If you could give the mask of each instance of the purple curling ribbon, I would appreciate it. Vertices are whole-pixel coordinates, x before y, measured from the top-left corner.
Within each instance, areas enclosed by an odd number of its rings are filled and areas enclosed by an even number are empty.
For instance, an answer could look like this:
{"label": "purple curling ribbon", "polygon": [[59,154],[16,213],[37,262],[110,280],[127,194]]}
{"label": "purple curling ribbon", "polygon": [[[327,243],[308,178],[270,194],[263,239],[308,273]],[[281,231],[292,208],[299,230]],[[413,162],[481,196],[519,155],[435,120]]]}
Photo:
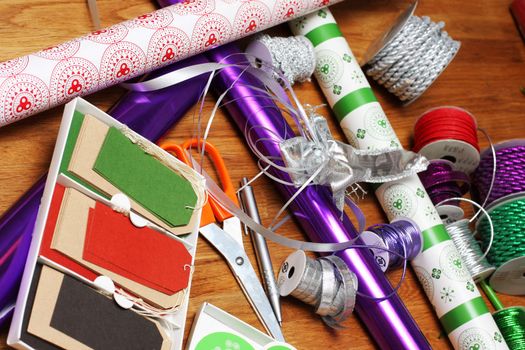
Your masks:
{"label": "purple curling ribbon", "polygon": [[[469,191],[470,185],[469,177],[463,172],[453,170],[453,164],[446,160],[432,160],[429,165],[426,171],[418,173],[418,175],[430,198],[433,204],[436,205],[450,198],[459,198]],[[450,201],[447,203],[459,206],[459,201]]]}
{"label": "purple curling ribbon", "polygon": [[[208,73],[188,81],[162,90],[147,92],[128,92],[108,113],[115,118],[146,138],[154,142],[164,135],[166,131],[179,121],[198,100],[202,93],[208,79]],[[45,175],[5,213],[0,220],[0,257],[21,237],[31,237],[36,219],[45,184]],[[29,246],[19,244],[14,254],[19,258],[13,261],[4,269],[0,269],[2,279],[0,293],[5,292],[6,297],[0,300],[0,310],[15,301],[28,252]],[[208,62],[204,56],[200,55],[174,64],[154,72],[150,76],[155,77],[183,67]],[[184,98],[180,98],[182,91]]]}
{"label": "purple curling ribbon", "polygon": [[[280,157],[280,150],[277,143],[261,141],[275,139],[276,135],[284,139],[295,136],[293,131],[284,119],[278,108],[270,98],[260,97],[261,94],[250,87],[264,88],[259,80],[247,74],[239,78],[241,69],[234,67],[222,69],[213,83],[213,88],[220,93],[230,87],[234,81],[239,80],[227,95],[225,106],[234,121],[242,132],[249,131],[253,138],[260,140],[259,149],[271,157]],[[393,294],[390,298],[380,301],[358,296],[355,309],[375,341],[383,349],[431,349],[429,344],[397,294]],[[315,242],[344,242],[359,235],[347,216],[343,214],[343,219],[334,204],[329,189],[321,186],[311,186],[304,189],[292,203],[290,207],[294,215],[311,240]],[[389,282],[373,259],[369,251],[361,249],[348,249],[338,254],[358,277],[360,293],[380,299],[392,294],[393,290]],[[206,55],[216,62],[232,64],[240,64],[244,62],[239,49],[232,43],[211,51]],[[276,183],[278,190],[288,199],[298,190],[294,187]],[[290,182],[288,174],[272,169],[272,175]]]}

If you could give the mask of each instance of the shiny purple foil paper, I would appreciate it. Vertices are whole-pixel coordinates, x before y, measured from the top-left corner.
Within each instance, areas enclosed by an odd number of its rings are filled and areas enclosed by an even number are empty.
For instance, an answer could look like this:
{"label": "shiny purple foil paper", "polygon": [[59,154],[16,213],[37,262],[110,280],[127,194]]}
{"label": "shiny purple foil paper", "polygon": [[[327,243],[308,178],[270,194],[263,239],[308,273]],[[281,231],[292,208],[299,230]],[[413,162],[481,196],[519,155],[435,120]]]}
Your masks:
{"label": "shiny purple foil paper", "polygon": [[[130,91],[117,102],[107,113],[148,139],[155,142],[183,117],[186,113],[199,100],[209,76],[205,74],[189,81],[157,91],[147,92],[138,92]],[[0,310],[15,301],[28,253],[30,240],[34,227],[45,183],[45,175],[11,207],[0,219],[0,258],[21,236],[22,238],[16,250],[10,259],[0,266]],[[186,66],[209,62],[204,56],[199,55],[174,64],[151,73],[148,77],[155,77]],[[4,320],[0,319],[0,324]]]}
{"label": "shiny purple foil paper", "polygon": [[[383,349],[431,349],[429,344],[397,294],[385,300],[378,301],[358,295],[355,310],[367,328],[373,340]],[[260,97],[260,93],[248,87],[253,86],[264,89],[260,81],[245,73],[228,93],[225,107],[240,130],[244,133],[251,130],[252,139],[275,139],[275,134],[285,139],[295,136],[293,131],[284,119],[272,100],[264,97]],[[341,214],[333,203],[329,188],[319,187],[308,187],[295,199],[290,208],[295,217],[311,240],[315,242],[344,242],[358,234],[346,214],[340,219]],[[348,249],[338,254],[358,277],[360,293],[377,298],[381,298],[391,294],[393,289],[386,277],[374,260],[368,250],[356,249]],[[240,51],[233,43],[211,51],[206,55],[213,61],[224,63],[244,63],[245,59],[238,55]],[[232,82],[239,78],[240,68],[229,67],[221,71],[213,83],[213,88],[217,93],[221,93],[231,86]],[[280,150],[276,142],[260,142],[259,147],[267,156],[280,157]],[[297,191],[295,187],[274,183],[287,200]],[[290,182],[287,174],[274,170],[273,175]]]}

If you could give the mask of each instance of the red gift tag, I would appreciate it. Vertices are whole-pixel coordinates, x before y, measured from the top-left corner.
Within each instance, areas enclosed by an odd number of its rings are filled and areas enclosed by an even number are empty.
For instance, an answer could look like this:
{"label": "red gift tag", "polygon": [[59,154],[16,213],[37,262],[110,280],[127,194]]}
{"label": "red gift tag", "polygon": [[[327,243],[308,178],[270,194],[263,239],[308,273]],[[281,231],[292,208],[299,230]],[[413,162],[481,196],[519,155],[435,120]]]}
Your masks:
{"label": "red gift tag", "polygon": [[128,218],[101,203],[97,202],[94,209],[90,209],[83,254],[83,259],[153,289],[169,294],[177,292],[187,287],[190,277],[192,258],[185,246],[180,242],[162,233],[147,227],[141,228],[134,226]]}
{"label": "red gift tag", "polygon": [[83,266],[66,255],[58,251],[51,248],[51,244],[57,223],[57,220],[59,215],[62,202],[66,188],[63,186],[57,183],[55,187],[47,218],[40,249],[40,255],[82,276],[91,281],[94,281],[98,276],[98,274]]}

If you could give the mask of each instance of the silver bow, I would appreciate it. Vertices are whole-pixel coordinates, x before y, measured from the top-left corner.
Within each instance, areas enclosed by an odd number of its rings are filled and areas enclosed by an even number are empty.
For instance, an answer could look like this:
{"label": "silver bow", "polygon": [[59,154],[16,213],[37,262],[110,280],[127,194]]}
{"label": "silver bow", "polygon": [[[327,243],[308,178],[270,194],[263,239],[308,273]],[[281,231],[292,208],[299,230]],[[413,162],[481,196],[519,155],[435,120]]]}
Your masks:
{"label": "silver bow", "polygon": [[321,115],[314,115],[309,118],[310,126],[310,133],[309,138],[302,136],[285,140],[280,143],[280,148],[289,173],[295,185],[299,187],[309,181],[313,184],[330,186],[336,204],[339,209],[343,210],[347,188],[358,182],[382,183],[396,180],[413,175],[426,169],[429,163],[427,159],[419,154],[401,149],[371,150],[358,150],[349,145],[333,139],[326,121]]}

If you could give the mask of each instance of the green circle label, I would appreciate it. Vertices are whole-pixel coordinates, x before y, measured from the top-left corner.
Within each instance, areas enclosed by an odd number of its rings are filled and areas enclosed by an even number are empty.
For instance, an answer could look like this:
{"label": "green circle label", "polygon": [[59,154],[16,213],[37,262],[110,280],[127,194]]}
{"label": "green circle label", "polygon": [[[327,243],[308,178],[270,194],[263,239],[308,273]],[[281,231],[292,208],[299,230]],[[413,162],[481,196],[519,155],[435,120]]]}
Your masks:
{"label": "green circle label", "polygon": [[195,349],[198,350],[255,350],[255,348],[245,340],[241,337],[235,334],[227,332],[215,332],[207,335],[200,340]]}
{"label": "green circle label", "polygon": [[285,344],[276,344],[274,345],[270,344],[270,346],[266,347],[265,346],[265,350],[294,350],[296,349],[292,347]]}

